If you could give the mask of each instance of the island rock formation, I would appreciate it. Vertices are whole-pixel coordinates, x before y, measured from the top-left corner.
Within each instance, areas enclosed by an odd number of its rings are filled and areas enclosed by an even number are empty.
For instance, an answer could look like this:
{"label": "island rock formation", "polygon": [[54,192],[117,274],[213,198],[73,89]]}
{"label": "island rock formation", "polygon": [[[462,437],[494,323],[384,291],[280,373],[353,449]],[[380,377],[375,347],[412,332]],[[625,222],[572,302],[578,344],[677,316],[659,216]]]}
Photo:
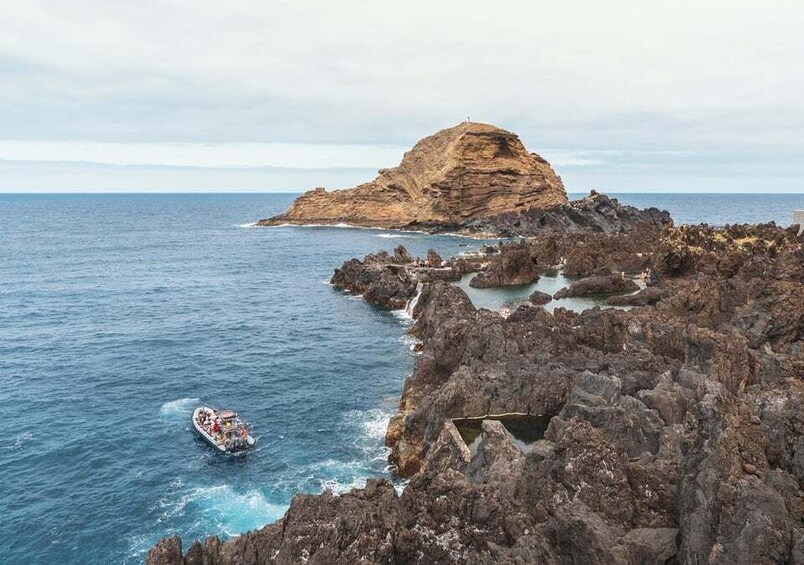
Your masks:
{"label": "island rock formation", "polygon": [[515,134],[488,124],[465,122],[420,140],[403,158],[399,166],[381,170],[374,180],[350,189],[329,192],[322,188],[310,191],[297,198],[284,214],[257,223],[263,226],[286,224],[330,224],[345,223],[357,226],[402,228],[413,225],[459,225],[469,220],[532,208],[541,209],[567,202],[567,197],[561,180],[548,163],[537,154],[529,153]]}

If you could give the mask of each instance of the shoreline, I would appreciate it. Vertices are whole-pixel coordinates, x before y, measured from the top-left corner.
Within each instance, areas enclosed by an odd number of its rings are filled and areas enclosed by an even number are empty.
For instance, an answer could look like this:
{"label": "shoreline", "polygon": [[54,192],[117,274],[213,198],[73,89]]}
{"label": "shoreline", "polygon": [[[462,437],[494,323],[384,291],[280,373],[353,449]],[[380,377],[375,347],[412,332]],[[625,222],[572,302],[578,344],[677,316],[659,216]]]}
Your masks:
{"label": "shoreline", "polygon": [[[411,478],[401,495],[384,479],[370,479],[365,487],[334,497],[327,494],[297,496],[282,520],[225,542],[212,540],[191,547],[188,555],[237,555],[255,543],[293,560],[323,544],[333,550],[316,526],[337,516],[356,517],[380,512],[386,525],[374,534],[359,527],[339,533],[358,545],[329,554],[335,562],[347,562],[363,555],[382,562],[385,548],[397,554],[421,550],[433,561],[453,562],[468,558],[482,562],[502,559],[526,540],[537,541],[546,553],[566,551],[540,535],[545,526],[569,536],[573,523],[600,520],[608,528],[655,532],[657,545],[640,546],[656,558],[664,554],[687,560],[715,542],[726,548],[736,547],[729,531],[713,530],[709,537],[696,542],[687,525],[697,508],[689,494],[692,483],[677,474],[680,465],[689,465],[677,449],[683,437],[695,454],[704,446],[682,415],[686,413],[718,429],[734,417],[751,425],[719,432],[736,434],[743,449],[722,451],[720,456],[741,461],[738,472],[701,463],[699,473],[714,473],[724,485],[737,485],[771,470],[755,443],[751,426],[773,425],[761,412],[755,425],[745,411],[771,393],[790,399],[804,392],[804,385],[793,377],[796,366],[804,367],[798,333],[768,334],[767,345],[735,340],[728,332],[741,332],[741,310],[707,311],[718,299],[705,299],[702,312],[684,310],[699,292],[717,292],[724,283],[745,287],[755,276],[749,256],[764,263],[778,278],[762,283],[768,298],[744,298],[749,318],[770,308],[777,319],[804,320],[802,309],[778,310],[773,295],[786,304],[800,291],[804,268],[790,272],[803,245],[788,229],[759,225],[715,229],[698,226],[673,227],[652,239],[634,235],[577,233],[571,236],[543,235],[527,247],[540,262],[568,253],[568,266],[590,277],[605,263],[612,272],[621,269],[617,262],[630,261],[633,269],[649,261],[659,272],[657,301],[627,311],[614,309],[548,313],[538,306],[521,306],[506,317],[475,308],[459,288],[436,280],[425,284],[414,308],[409,334],[423,343],[385,436],[398,476]],[[550,426],[528,455],[521,452],[488,414],[550,415]],[[560,480],[541,476],[539,460],[562,462],[575,450],[599,457],[624,483],[614,488],[595,474],[598,466],[580,467]],[[396,294],[393,258],[376,255],[355,264],[349,278],[370,268],[375,281],[360,293],[368,303]],[[597,548],[613,559],[612,552],[632,551],[628,535],[609,533],[602,538],[575,530],[586,546]],[[482,429],[476,454],[468,453],[454,426],[443,425],[451,418],[481,419]],[[478,517],[461,509],[459,500],[477,500],[482,495],[506,510],[477,523]],[[423,529],[404,542],[398,535],[412,517],[417,523],[452,540],[441,549]],[[174,538],[167,538],[151,552],[148,564],[182,563],[161,558],[165,551],[182,553]],[[707,358],[678,357],[673,342],[655,337],[669,332]],[[561,502],[560,488],[565,483],[590,485],[577,503]],[[727,508],[733,516],[743,511],[713,489],[706,492],[705,504]],[[600,395],[614,404],[601,420],[585,403]],[[769,521],[772,532],[795,532],[793,517]],[[514,515],[532,525],[512,532],[501,518]],[[776,419],[794,417],[786,402],[773,408]],[[478,538],[460,525],[447,526],[454,520],[490,532]],[[489,550],[502,531],[515,540]],[[763,364],[739,365],[744,355],[766,359]],[[540,374],[539,382],[522,389],[530,371]],[[536,484],[554,494],[552,498],[530,493]],[[621,417],[636,423],[635,432],[620,428]],[[528,502],[507,495],[516,484]],[[514,353],[510,348],[524,339],[529,349]],[[701,410],[712,398],[719,398],[712,413]],[[773,376],[765,373],[772,364],[787,368]],[[729,553],[739,563],[748,563],[757,554],[749,552],[744,559]],[[587,554],[582,546],[572,545],[575,559]],[[446,507],[438,511],[431,504],[445,496]],[[622,509],[637,513],[623,523]],[[391,546],[382,545],[385,532],[392,536]],[[516,365],[533,366],[520,376]],[[743,270],[735,274],[725,258]],[[719,296],[744,296],[740,290]],[[760,504],[754,512],[772,512]],[[534,515],[526,508],[545,508]]]}

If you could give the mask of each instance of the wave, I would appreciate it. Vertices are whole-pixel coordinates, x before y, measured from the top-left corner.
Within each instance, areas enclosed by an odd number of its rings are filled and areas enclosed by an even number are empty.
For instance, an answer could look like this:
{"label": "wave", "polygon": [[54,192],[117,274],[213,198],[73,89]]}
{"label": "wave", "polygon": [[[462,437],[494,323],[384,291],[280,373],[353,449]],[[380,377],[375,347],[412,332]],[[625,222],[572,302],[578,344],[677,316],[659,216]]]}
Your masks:
{"label": "wave", "polygon": [[389,239],[404,238],[408,238],[412,236],[404,234],[383,233],[376,236],[379,238]]}
{"label": "wave", "polygon": [[385,410],[379,409],[372,409],[363,413],[362,421],[360,427],[365,437],[375,439],[384,440],[389,422],[391,418],[391,414]]}
{"label": "wave", "polygon": [[[278,224],[271,226],[263,226],[268,228],[275,227],[313,228],[329,228],[348,229],[363,230],[388,231],[390,228],[377,226],[360,226],[341,222],[333,224],[310,223],[304,224],[298,224],[287,222],[285,223]],[[401,234],[422,234],[429,235],[429,232],[421,230],[398,229],[400,230],[392,230]],[[403,235],[398,235],[398,237],[407,237]]]}
{"label": "wave", "polygon": [[238,227],[243,228],[254,228],[259,227],[257,223],[258,222],[249,222],[251,223],[246,223],[238,225]]}
{"label": "wave", "polygon": [[275,521],[284,515],[290,505],[273,503],[258,488],[241,492],[226,484],[212,486],[196,487],[186,492],[176,500],[160,502],[158,506],[163,512],[158,522],[192,513],[204,524],[214,524],[214,530],[209,533],[231,537],[258,528]]}

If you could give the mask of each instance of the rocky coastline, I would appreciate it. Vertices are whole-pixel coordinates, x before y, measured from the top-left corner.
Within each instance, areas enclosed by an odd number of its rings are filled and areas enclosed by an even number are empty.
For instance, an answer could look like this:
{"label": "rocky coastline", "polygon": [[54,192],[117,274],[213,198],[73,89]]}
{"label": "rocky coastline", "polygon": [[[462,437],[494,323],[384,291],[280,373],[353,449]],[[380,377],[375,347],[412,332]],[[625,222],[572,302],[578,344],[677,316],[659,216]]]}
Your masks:
{"label": "rocky coastline", "polygon": [[[772,224],[751,226],[673,226],[665,212],[625,210],[604,195],[592,195],[569,226],[554,219],[518,222],[528,239],[490,247],[477,254],[422,266],[402,248],[348,261],[333,274],[332,284],[358,294],[379,307],[397,309],[415,303],[410,333],[421,341],[421,351],[385,437],[396,473],[411,480],[400,496],[388,480],[378,479],[345,495],[298,495],[280,521],[227,541],[212,538],[192,544],[185,554],[177,537],[163,539],[147,556],[149,565],[292,563],[617,563],[804,564],[804,236]],[[651,269],[646,289],[608,297],[606,304],[633,306],[630,310],[596,307],[580,313],[558,308],[552,314],[539,305],[550,298],[536,295],[507,315],[475,307],[467,295],[450,281],[476,270],[488,286],[519,284],[553,268],[578,279],[566,292],[628,291],[616,282]],[[532,416],[549,423],[524,447],[506,426],[506,415]],[[470,441],[460,435],[455,419],[482,419],[478,437]]]}

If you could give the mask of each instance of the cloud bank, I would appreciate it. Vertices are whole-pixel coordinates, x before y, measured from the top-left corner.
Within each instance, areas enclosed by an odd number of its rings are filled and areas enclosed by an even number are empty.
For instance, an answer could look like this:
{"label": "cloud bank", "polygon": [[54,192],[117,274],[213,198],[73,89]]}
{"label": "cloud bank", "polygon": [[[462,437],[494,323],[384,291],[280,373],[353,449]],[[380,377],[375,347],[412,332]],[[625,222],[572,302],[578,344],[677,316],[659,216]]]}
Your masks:
{"label": "cloud bank", "polygon": [[[75,183],[69,173],[53,176],[53,163],[73,163],[66,169],[83,172],[83,180],[117,186],[120,167],[137,170],[145,190],[170,181],[163,167],[175,167],[176,190],[188,188],[182,179],[200,167],[219,181],[258,190],[261,172],[246,168],[298,169],[334,172],[328,187],[353,178],[347,171],[362,170],[367,181],[377,168],[399,162],[401,151],[421,137],[469,117],[517,131],[531,151],[565,157],[565,169],[554,163],[566,180],[610,189],[666,190],[671,186],[711,189],[800,191],[804,165],[788,162],[804,150],[804,73],[799,58],[804,49],[804,6],[791,2],[726,0],[653,3],[619,0],[554,3],[504,0],[486,4],[451,1],[390,3],[346,0],[337,3],[241,0],[233,4],[207,0],[120,1],[78,0],[67,2],[32,0],[7,6],[0,27],[0,190],[39,190],[52,181],[54,191]],[[294,176],[286,181],[288,190],[300,190],[306,177]],[[162,168],[156,185],[153,167]],[[266,191],[275,183],[266,177]]]}

